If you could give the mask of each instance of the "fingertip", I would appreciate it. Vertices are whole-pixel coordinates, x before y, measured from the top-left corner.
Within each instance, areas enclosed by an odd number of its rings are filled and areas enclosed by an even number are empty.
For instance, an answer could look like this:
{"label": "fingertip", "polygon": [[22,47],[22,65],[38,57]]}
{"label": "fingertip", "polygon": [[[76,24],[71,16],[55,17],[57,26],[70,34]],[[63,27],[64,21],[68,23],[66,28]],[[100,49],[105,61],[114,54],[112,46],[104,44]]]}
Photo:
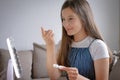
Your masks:
{"label": "fingertip", "polygon": [[41,31],[44,36],[45,33],[43,26],[42,28],[41,26]]}
{"label": "fingertip", "polygon": [[44,30],[42,26],[41,29],[42,32]]}

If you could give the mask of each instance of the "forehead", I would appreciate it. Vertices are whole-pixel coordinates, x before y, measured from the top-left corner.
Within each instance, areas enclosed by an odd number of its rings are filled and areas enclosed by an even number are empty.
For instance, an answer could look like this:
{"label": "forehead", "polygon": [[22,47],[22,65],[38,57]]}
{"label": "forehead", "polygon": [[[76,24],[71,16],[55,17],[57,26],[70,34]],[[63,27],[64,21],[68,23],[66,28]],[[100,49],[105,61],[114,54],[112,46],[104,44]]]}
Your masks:
{"label": "forehead", "polygon": [[66,17],[73,16],[77,16],[77,15],[72,9],[68,7],[68,8],[63,9],[62,12],[62,17]]}

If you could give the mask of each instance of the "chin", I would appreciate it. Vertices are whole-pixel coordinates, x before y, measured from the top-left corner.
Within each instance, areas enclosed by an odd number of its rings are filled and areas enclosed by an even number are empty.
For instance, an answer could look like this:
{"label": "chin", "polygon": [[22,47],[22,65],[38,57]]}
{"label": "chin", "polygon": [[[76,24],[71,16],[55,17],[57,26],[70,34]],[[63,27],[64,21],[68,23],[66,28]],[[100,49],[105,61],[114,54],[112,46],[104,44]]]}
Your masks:
{"label": "chin", "polygon": [[68,36],[73,36],[73,33],[67,33]]}

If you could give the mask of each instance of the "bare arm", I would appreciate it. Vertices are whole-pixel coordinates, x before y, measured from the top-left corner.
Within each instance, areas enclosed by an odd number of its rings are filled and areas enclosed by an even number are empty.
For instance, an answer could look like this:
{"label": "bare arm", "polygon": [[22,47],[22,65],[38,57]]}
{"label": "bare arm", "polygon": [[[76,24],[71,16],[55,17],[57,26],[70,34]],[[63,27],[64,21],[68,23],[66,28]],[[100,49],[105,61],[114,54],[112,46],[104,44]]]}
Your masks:
{"label": "bare arm", "polygon": [[104,59],[95,60],[94,62],[95,70],[96,80],[108,80],[109,76],[109,58],[102,58]]}
{"label": "bare arm", "polygon": [[[109,76],[109,58],[104,58],[102,59],[101,59],[94,61],[95,71],[96,79],[94,80],[108,80]],[[64,67],[59,70],[63,70],[67,72],[68,74],[68,76],[69,80],[91,80],[83,76],[78,73],[78,69],[73,67]]]}
{"label": "bare arm", "polygon": [[45,42],[46,42],[47,52],[47,62],[46,63],[49,76],[51,80],[57,80],[55,79],[59,78],[60,74],[60,72],[59,72],[57,68],[56,70],[53,66],[53,64],[57,63],[56,59],[55,50],[55,45],[54,41],[53,34],[52,30],[45,31],[42,27],[41,29],[42,33],[42,36]]}

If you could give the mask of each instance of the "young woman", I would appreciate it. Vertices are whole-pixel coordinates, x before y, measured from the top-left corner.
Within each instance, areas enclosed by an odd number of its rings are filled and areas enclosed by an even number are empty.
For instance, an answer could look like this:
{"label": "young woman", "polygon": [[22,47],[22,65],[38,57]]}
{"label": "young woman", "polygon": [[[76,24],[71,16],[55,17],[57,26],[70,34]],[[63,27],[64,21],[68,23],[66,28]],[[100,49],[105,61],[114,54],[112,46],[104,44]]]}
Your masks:
{"label": "young woman", "polygon": [[[67,76],[66,76],[68,80],[108,80],[109,76],[109,69],[110,55],[110,51],[109,51],[107,46],[104,41],[99,32],[94,21],[92,13],[89,5],[87,1],[85,0],[66,0],[63,5],[61,11],[62,29],[62,35],[61,46],[58,54],[56,57],[55,50],[54,36],[52,30],[45,30],[42,28],[41,27],[42,32],[42,36],[46,43],[47,49],[47,65],[48,73],[51,79],[51,80],[55,80],[59,78],[61,74],[61,71],[65,71],[67,72]],[[54,68],[53,65],[55,63],[66,67],[64,67],[60,69],[59,70]]]}

